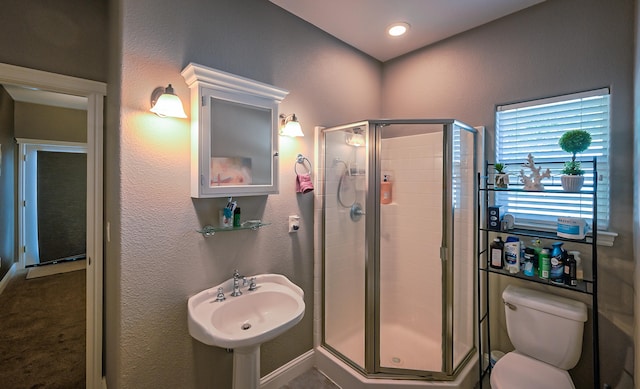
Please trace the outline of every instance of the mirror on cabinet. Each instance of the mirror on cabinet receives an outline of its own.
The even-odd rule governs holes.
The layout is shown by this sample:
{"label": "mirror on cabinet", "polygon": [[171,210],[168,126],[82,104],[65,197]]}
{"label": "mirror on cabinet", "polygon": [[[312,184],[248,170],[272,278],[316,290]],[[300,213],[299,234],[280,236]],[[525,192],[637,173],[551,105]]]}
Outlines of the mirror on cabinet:
{"label": "mirror on cabinet", "polygon": [[191,90],[192,149],[191,166],[191,196],[197,198],[276,194],[278,190],[277,142],[278,110],[279,103],[288,94],[286,90],[228,73],[191,63],[181,72]]}

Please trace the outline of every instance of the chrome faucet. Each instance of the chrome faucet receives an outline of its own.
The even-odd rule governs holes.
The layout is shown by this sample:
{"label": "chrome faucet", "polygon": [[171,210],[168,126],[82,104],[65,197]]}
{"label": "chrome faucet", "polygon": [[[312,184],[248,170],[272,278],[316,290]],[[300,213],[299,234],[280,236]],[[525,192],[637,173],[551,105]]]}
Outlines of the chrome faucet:
{"label": "chrome faucet", "polygon": [[231,296],[236,297],[242,295],[242,293],[240,290],[240,280],[244,281],[243,282],[243,285],[246,285],[247,281],[245,276],[241,276],[238,271],[239,270],[235,269],[233,275],[233,290],[231,294]]}

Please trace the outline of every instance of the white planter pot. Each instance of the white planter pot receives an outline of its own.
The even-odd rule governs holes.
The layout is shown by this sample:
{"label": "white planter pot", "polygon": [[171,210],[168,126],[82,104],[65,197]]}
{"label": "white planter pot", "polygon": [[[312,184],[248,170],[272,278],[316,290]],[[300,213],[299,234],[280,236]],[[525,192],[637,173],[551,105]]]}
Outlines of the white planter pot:
{"label": "white planter pot", "polygon": [[583,186],[584,180],[584,176],[580,175],[562,175],[561,178],[562,187],[565,192],[579,192]]}
{"label": "white planter pot", "polygon": [[504,173],[496,173],[495,176],[495,189],[507,189],[508,187],[509,182],[509,178],[508,174]]}

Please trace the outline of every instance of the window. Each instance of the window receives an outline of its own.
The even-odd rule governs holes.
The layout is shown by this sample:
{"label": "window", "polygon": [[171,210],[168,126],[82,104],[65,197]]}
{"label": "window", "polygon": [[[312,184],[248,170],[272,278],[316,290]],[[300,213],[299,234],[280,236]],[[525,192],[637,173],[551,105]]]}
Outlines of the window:
{"label": "window", "polygon": [[[570,154],[562,150],[558,144],[559,139],[567,130],[580,129],[588,131],[593,136],[590,148],[577,156],[577,160],[590,160],[597,157],[597,191],[598,207],[597,224],[599,230],[607,229],[609,222],[609,116],[610,99],[609,88],[514,104],[498,106],[496,112],[496,162],[522,164],[530,153],[534,156],[536,166],[552,167],[552,179],[542,183],[555,185],[559,184],[562,164],[545,165],[545,162],[570,160]],[[554,226],[559,215],[567,215],[586,218],[590,223],[593,217],[591,210],[592,195],[550,191],[546,192],[496,192],[496,203],[507,206],[505,211],[514,214],[518,224],[532,224]],[[589,166],[586,162],[582,164],[585,171],[585,184],[582,191],[592,191],[595,177],[585,168]],[[519,184],[515,178],[521,169],[512,167],[508,172],[512,179],[511,184]]]}

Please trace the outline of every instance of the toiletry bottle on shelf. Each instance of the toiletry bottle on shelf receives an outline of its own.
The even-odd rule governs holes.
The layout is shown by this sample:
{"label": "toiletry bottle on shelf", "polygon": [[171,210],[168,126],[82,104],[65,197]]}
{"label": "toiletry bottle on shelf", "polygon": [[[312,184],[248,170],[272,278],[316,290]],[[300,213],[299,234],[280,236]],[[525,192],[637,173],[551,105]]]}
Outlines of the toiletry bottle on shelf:
{"label": "toiletry bottle on shelf", "polygon": [[573,254],[568,254],[568,258],[565,262],[564,269],[564,280],[566,285],[571,286],[577,286],[577,271],[576,266],[577,264]]}
{"label": "toiletry bottle on shelf", "polygon": [[233,227],[240,227],[241,225],[241,211],[240,207],[236,207],[234,211],[233,218]]}
{"label": "toiletry bottle on shelf", "polygon": [[498,269],[504,269],[504,243],[501,237],[497,237],[490,245],[490,267]]}
{"label": "toiletry bottle on shelf", "polygon": [[549,279],[549,274],[551,266],[550,262],[551,250],[548,248],[544,248],[540,251],[539,258],[539,278],[544,279]]}
{"label": "toiletry bottle on shelf", "polygon": [[562,248],[563,242],[555,242],[552,249],[550,262],[551,266],[549,276],[551,282],[558,284],[565,284],[564,271],[564,263],[567,256],[566,251]]}
{"label": "toiletry bottle on shelf", "polygon": [[383,181],[381,184],[381,192],[380,197],[382,205],[383,204],[388,204],[392,202],[392,185],[389,179],[388,175],[384,175]]}
{"label": "toiletry bottle on shelf", "polygon": [[507,270],[512,274],[517,274],[520,270],[520,243],[519,238],[512,236],[508,236],[504,245],[504,265]]}
{"label": "toiletry bottle on shelf", "polygon": [[537,260],[538,255],[532,247],[526,247],[524,255],[524,269],[523,271],[525,276],[531,277],[535,275],[536,271],[535,264]]}
{"label": "toiletry bottle on shelf", "polygon": [[576,279],[581,282],[584,278],[584,271],[581,257],[580,256],[580,252],[578,251],[569,251],[569,254],[573,256],[576,262]]}

